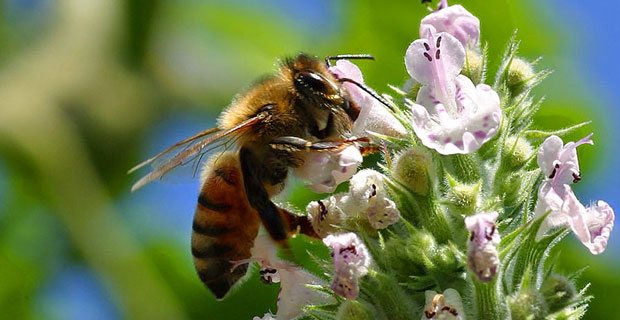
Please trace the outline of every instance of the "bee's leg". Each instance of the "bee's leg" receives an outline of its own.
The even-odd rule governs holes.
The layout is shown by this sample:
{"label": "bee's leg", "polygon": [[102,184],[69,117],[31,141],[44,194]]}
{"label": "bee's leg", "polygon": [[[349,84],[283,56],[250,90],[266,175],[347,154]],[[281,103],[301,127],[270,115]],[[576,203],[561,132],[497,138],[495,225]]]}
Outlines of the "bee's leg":
{"label": "bee's leg", "polygon": [[278,137],[270,142],[270,146],[275,149],[289,151],[287,152],[310,151],[339,151],[355,143],[357,143],[362,154],[368,154],[377,151],[378,146],[373,144],[369,138],[365,137],[339,140],[335,141],[325,141],[311,142],[298,137],[288,136]]}
{"label": "bee's leg", "polygon": [[270,200],[269,195],[260,178],[262,174],[261,169],[257,165],[259,162],[251,150],[247,148],[241,148],[239,152],[239,157],[244,183],[245,190],[249,203],[258,212],[263,224],[273,240],[280,242],[284,242],[287,238],[288,233],[278,207]]}

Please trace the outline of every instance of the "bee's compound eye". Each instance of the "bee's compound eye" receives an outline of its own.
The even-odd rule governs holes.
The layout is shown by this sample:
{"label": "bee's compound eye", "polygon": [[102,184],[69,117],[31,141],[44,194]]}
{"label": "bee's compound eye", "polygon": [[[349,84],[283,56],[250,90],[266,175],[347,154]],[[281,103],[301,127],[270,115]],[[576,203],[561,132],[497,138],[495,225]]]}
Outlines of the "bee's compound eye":
{"label": "bee's compound eye", "polygon": [[318,74],[313,72],[299,72],[295,78],[296,84],[301,87],[302,90],[306,89],[310,89],[316,92],[325,93],[326,89],[325,79]]}

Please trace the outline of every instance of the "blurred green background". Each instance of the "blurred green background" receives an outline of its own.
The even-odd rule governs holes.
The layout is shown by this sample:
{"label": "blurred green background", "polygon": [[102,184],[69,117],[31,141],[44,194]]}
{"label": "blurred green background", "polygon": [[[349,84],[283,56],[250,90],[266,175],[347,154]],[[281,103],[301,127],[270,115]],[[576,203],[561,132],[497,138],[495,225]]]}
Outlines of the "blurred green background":
{"label": "blurred green background", "polygon": [[[137,176],[126,176],[127,169],[168,145],[212,125],[216,116],[235,94],[263,74],[272,72],[277,58],[303,51],[322,56],[344,53],[371,53],[378,61],[359,63],[370,86],[387,93],[386,83],[400,85],[407,77],[403,64],[404,50],[417,36],[419,21],[426,11],[419,1],[241,0],[217,1],[181,0],[0,0],[0,319],[247,319],[274,310],[278,287],[262,285],[255,274],[226,301],[216,302],[194,274],[189,248],[190,227],[198,188],[197,180],[182,184],[156,183],[132,194],[128,190]],[[537,120],[541,127],[553,128],[590,119],[594,123],[570,137],[577,139],[594,130],[596,146],[579,148],[584,178],[576,190],[584,202],[604,199],[619,209],[618,110],[620,66],[616,59],[618,23],[612,15],[619,7],[611,3],[585,4],[580,1],[469,1],[460,2],[482,20],[482,40],[489,43],[491,76],[511,33],[518,28],[522,56],[532,60],[543,56],[537,67],[556,71],[537,91],[547,99]],[[570,273],[590,265],[578,282],[582,286],[591,281],[594,298],[587,319],[602,319],[614,314],[620,288],[618,231],[614,234],[607,252],[595,258],[571,238],[563,246],[558,268]],[[291,202],[302,208],[309,195],[296,187]]]}

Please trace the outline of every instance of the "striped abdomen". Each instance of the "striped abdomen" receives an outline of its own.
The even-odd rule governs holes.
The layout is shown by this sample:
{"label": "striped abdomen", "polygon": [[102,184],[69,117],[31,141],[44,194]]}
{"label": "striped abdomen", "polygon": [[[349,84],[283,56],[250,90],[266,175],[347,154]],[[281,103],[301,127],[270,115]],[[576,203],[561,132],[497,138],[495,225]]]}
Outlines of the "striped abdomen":
{"label": "striped abdomen", "polygon": [[234,261],[249,259],[251,255],[250,250],[256,237],[260,223],[258,215],[250,205],[245,194],[242,175],[239,166],[237,155],[231,151],[215,156],[216,161],[210,163],[203,175],[203,181],[194,217],[191,244],[192,253],[196,270],[201,280],[214,294],[218,298],[222,298],[239,279],[244,276],[247,270],[247,264],[238,265],[231,273]]}

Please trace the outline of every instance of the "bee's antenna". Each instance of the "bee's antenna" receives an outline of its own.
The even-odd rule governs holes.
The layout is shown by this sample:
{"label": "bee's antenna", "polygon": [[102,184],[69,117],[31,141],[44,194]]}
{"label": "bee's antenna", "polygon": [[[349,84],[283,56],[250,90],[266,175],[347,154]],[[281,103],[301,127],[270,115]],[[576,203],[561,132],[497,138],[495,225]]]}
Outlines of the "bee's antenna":
{"label": "bee's antenna", "polygon": [[342,55],[328,56],[325,58],[325,62],[328,67],[331,67],[331,61],[344,60],[342,59],[357,60],[372,60],[376,59],[372,55],[368,54],[340,54]]}
{"label": "bee's antenna", "polygon": [[346,78],[341,78],[337,80],[342,83],[346,82],[351,83],[355,85],[370,95],[375,99],[384,105],[389,109],[392,111],[395,111],[388,101],[382,97],[369,87],[356,81],[352,79]]}

